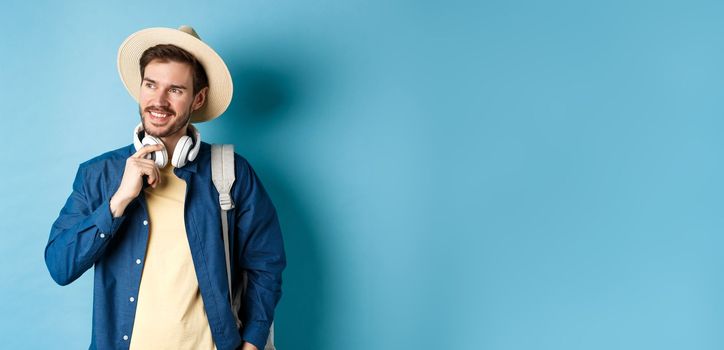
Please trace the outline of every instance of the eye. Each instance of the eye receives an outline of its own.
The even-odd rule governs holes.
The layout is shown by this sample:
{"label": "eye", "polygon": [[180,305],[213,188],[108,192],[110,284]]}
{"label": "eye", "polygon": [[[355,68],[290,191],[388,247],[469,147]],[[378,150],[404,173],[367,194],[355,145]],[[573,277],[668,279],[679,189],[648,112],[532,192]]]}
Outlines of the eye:
{"label": "eye", "polygon": [[145,82],[144,85],[145,87],[150,88],[154,88],[154,84],[149,82]]}
{"label": "eye", "polygon": [[180,89],[176,88],[172,88],[171,90],[170,88],[170,92],[171,92],[175,94],[180,94],[182,91]]}

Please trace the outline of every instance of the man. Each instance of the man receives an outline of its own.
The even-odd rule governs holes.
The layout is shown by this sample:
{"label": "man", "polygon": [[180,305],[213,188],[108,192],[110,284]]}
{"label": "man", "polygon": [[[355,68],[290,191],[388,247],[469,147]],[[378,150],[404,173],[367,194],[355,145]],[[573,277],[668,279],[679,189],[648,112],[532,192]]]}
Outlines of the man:
{"label": "man", "polygon": [[231,101],[232,91],[231,77],[224,61],[187,26],[177,29],[151,28],[132,34],[120,47],[118,57],[119,72],[126,87],[139,104],[141,123],[133,133],[134,144],[100,155],[80,165],[69,198],[52,227],[45,251],[45,261],[53,279],[60,285],[68,285],[94,265],[93,322],[91,349],[264,349],[281,292],[281,274],[287,263],[275,208],[251,166],[242,156],[234,154],[235,181],[230,193],[235,208],[228,213],[231,277],[235,297],[241,298],[241,308],[234,310],[231,305],[218,191],[211,182],[211,145],[201,142],[199,132],[189,123],[208,121],[223,113]]}

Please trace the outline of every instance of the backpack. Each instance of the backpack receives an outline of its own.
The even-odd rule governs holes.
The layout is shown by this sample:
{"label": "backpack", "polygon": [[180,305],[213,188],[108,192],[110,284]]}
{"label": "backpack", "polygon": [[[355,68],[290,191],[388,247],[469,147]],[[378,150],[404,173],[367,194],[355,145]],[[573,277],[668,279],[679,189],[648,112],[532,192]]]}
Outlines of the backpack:
{"label": "backpack", "polygon": [[[243,282],[241,291],[235,295],[232,292],[230,261],[230,253],[229,234],[227,212],[235,207],[230,195],[230,191],[235,179],[234,152],[234,146],[231,144],[213,144],[211,150],[212,180],[219,194],[219,201],[221,209],[221,217],[226,263],[226,268],[228,283],[231,308],[238,328],[242,326],[237,312],[240,308],[242,296],[245,292],[247,284],[247,274],[244,270],[242,278]],[[276,350],[274,343],[274,325],[272,321],[267,342],[263,350]]]}

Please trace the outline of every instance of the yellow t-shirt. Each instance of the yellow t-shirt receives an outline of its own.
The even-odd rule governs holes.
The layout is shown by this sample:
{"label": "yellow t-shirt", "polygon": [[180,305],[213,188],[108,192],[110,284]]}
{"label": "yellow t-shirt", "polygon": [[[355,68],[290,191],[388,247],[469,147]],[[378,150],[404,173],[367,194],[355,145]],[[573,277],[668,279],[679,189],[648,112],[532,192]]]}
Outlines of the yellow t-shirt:
{"label": "yellow t-shirt", "polygon": [[186,186],[185,181],[175,176],[172,165],[168,165],[160,171],[162,179],[161,184],[154,188],[148,187],[144,190],[149,212],[149,237],[137,303],[130,348],[139,350],[150,349],[216,349],[214,344],[200,292],[184,223],[184,206]]}

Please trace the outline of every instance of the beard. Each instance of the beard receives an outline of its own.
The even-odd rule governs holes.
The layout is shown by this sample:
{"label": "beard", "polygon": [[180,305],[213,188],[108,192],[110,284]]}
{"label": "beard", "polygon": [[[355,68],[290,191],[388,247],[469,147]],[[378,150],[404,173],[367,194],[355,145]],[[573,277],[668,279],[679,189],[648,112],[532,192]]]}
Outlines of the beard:
{"label": "beard", "polygon": [[[169,108],[155,107],[147,107],[144,111],[139,103],[139,113],[144,130],[146,134],[159,138],[167,137],[176,133],[187,126],[191,117],[191,106],[186,113],[179,115],[176,112]],[[158,131],[154,130],[154,127],[150,127],[145,117],[146,113],[150,113],[150,111],[159,112],[172,115],[166,118],[174,118],[171,123],[165,126],[165,130]]]}

